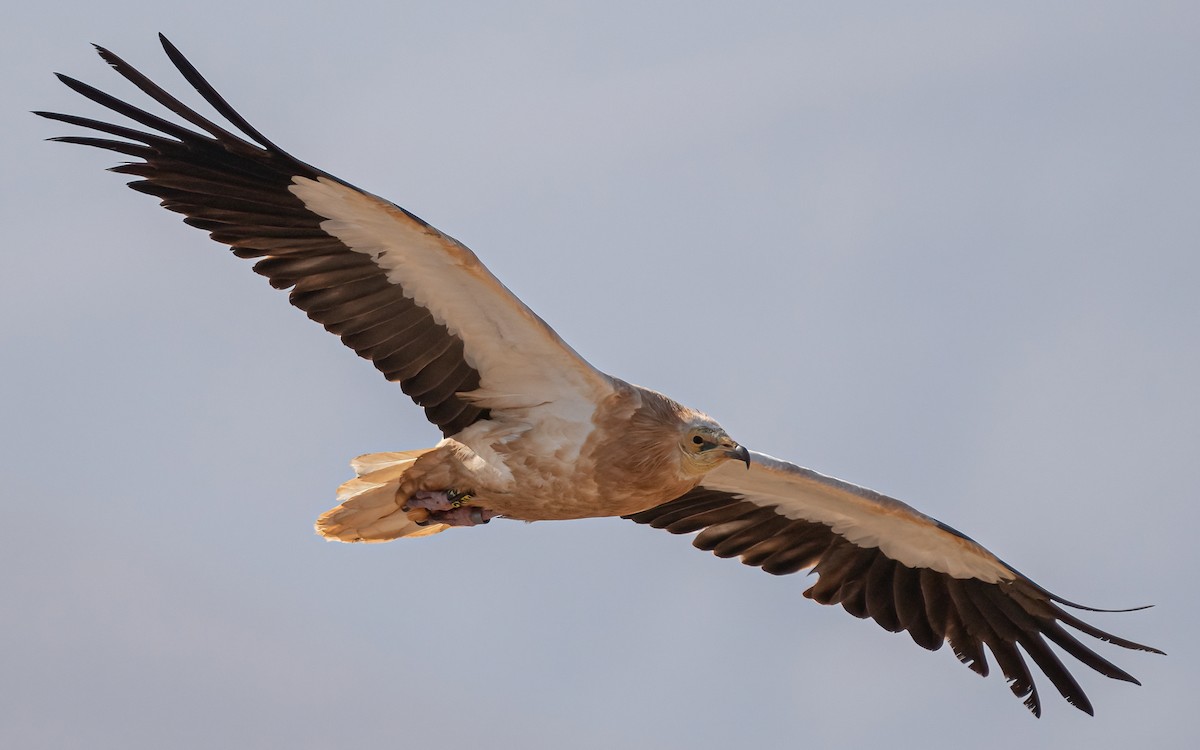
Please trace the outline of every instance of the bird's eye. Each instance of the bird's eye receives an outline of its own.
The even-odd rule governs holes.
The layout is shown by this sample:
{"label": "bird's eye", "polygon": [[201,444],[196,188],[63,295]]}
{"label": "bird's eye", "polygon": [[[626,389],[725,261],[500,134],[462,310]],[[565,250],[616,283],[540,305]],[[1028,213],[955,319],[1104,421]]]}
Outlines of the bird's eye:
{"label": "bird's eye", "polygon": [[701,445],[705,442],[702,437],[697,435],[692,438],[692,442],[697,445]]}

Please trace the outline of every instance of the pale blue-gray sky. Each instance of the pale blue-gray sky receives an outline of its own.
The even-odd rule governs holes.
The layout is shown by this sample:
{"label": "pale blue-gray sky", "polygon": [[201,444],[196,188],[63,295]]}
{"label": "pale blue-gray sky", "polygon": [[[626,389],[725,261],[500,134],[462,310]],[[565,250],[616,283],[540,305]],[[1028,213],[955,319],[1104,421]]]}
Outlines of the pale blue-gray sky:
{"label": "pale blue-gray sky", "polygon": [[[0,369],[4,377],[5,539],[1,546],[0,746],[27,748],[326,748],[362,745],[555,748],[787,746],[1185,747],[1196,737],[1196,502],[1200,495],[1200,254],[1200,11],[1190,3],[747,3],[735,9],[701,3],[158,3],[115,1],[7,8],[2,40],[5,272],[0,277]],[[501,278],[599,368],[706,409],[747,445],[891,494],[963,530],[1060,595],[1099,606],[1160,605],[1145,613],[1094,616],[1098,625],[1166,649],[1170,657],[1103,651],[1146,683],[1140,689],[1077,670],[1098,711],[1092,719],[1062,703],[1044,678],[1045,718],[1034,721],[997,676],[981,681],[951,657],[803,599],[804,577],[773,577],[693,550],[686,540],[617,520],[487,527],[368,548],[324,543],[310,529],[358,453],[429,446],[438,436],[402,394],[225,251],[104,171],[113,155],[40,141],[71,129],[27,115],[28,109],[99,113],[50,77],[57,69],[123,95],[136,94],[93,54],[87,42],[104,43],[174,91],[187,93],[153,38],[165,31],[253,124],[297,156],[398,202],[470,245]]]}

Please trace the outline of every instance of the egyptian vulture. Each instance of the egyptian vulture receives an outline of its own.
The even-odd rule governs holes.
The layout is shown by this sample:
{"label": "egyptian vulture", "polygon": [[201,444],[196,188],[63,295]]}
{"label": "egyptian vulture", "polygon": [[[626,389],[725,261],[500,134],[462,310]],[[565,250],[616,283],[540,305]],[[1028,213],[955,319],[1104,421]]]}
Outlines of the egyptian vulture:
{"label": "egyptian vulture", "polygon": [[67,114],[36,114],[111,137],[70,136],[51,139],[105,149],[133,158],[112,171],[137,177],[129,187],[160,198],[162,204],[254,264],[275,289],[291,289],[290,301],[382,372],[417,403],[445,438],[431,449],[363,455],[352,462],[356,477],[339,487],[336,506],[316,520],[319,534],[342,542],[380,542],[486,523],[497,517],[528,521],[618,516],[677,534],[697,533],[693,545],[779,575],[811,568],[819,576],[804,596],[909,635],[916,644],[932,651],[946,643],[972,671],[988,675],[985,645],[1014,692],[1036,716],[1042,707],[1026,656],[1069,703],[1090,714],[1093,705],[1048,642],[1107,677],[1137,683],[1136,679],[1092,650],[1062,626],[1125,648],[1162,653],[1098,629],[1063,608],[1084,609],[1044,589],[968,537],[894,499],[745,448],[708,416],[658,393],[604,374],[587,363],[490,273],[471,250],[404,209],[298,160],[269,141],[232,108],[168,40],[159,35],[167,55],[188,82],[241,136],[187,107],[114,54],[97,46],[101,58],[157,103],[194,127],[179,126],[64,75],[58,78],[77,93],[141,125],[145,130]]}

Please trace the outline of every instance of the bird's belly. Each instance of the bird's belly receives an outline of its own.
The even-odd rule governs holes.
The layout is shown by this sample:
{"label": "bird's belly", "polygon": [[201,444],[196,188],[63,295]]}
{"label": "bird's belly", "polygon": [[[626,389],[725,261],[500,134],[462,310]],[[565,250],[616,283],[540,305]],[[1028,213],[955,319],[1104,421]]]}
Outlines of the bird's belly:
{"label": "bird's belly", "polygon": [[546,473],[514,472],[514,481],[502,490],[481,489],[475,499],[476,503],[508,518],[530,521],[541,520],[563,520],[616,515],[626,512],[613,499],[602,496],[590,479],[575,472],[563,473]]}
{"label": "bird's belly", "polygon": [[524,493],[482,494],[476,498],[475,503],[508,518],[527,521],[546,520],[568,520],[597,517],[618,516],[640,511],[658,504],[628,497],[616,498],[588,492],[570,492],[562,494],[544,495],[536,493]]}
{"label": "bird's belly", "polygon": [[678,497],[696,485],[696,480],[682,479],[672,471],[647,471],[609,460],[591,444],[592,428],[589,424],[545,419],[534,428],[511,433],[501,424],[478,428],[479,435],[463,433],[462,441],[486,470],[471,472],[481,481],[474,486],[472,503],[506,517],[521,520],[564,520],[625,515],[645,510]]}
{"label": "bird's belly", "polygon": [[594,472],[573,470],[564,473],[514,472],[514,483],[500,491],[481,490],[474,502],[508,518],[530,521],[541,520],[564,520],[625,515],[642,511],[673,499],[686,492],[691,486],[677,486],[673,483],[646,487],[628,485],[613,489],[606,489],[597,484]]}

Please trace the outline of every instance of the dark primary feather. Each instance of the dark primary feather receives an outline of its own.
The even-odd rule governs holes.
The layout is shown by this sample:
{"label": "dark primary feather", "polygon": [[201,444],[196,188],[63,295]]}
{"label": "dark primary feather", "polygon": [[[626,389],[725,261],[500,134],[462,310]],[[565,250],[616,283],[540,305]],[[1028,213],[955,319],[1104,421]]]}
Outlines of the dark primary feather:
{"label": "dark primary feather", "polygon": [[916,644],[934,652],[947,642],[959,660],[983,677],[990,673],[985,651],[990,652],[1013,691],[1036,716],[1041,715],[1041,700],[1025,658],[1026,654],[1069,703],[1092,715],[1093,708],[1082,688],[1047,643],[1047,639],[1087,666],[1108,677],[1136,683],[1136,679],[1091,650],[1061,626],[1060,622],[1091,636],[1126,648],[1161,653],[1156,649],[1123,639],[1095,628],[1057,606],[1061,600],[1022,576],[1008,582],[990,583],[975,579],[960,579],[928,569],[913,569],[889,558],[880,549],[858,547],[823,524],[785,518],[773,508],[744,500],[737,495],[700,486],[679,498],[625,518],[678,534],[698,532],[693,545],[724,557],[740,556],[743,562],[775,574],[789,574],[811,567],[819,578],[803,595],[822,604],[839,604],[853,616],[872,619],[890,632],[906,631]]}
{"label": "dark primary feather", "polygon": [[[375,366],[425,409],[428,418],[449,436],[488,415],[456,394],[477,389],[481,375],[465,361],[463,342],[412,300],[366,255],[355,252],[320,228],[321,217],[309,211],[288,189],[294,176],[335,178],[290,156],[264,137],[233,109],[166,38],[159,35],[168,57],[208,104],[253,143],[198,114],[110,51],[97,47],[99,55],[152,100],[201,131],[178,125],[62,74],[58,78],[77,93],[149,129],[143,130],[67,114],[36,112],[41,116],[123,139],[70,136],[53,139],[112,151],[141,160],[116,166],[111,171],[139,177],[128,186],[159,198],[165,208],[185,215],[185,222],[209,232],[214,240],[230,245],[238,257],[260,259],[253,268],[278,289],[292,288],[289,300]],[[425,227],[425,223],[405,210],[405,214]]]}

